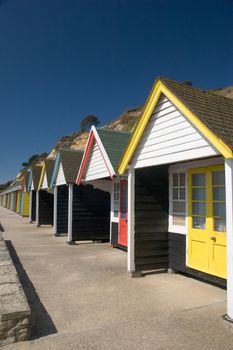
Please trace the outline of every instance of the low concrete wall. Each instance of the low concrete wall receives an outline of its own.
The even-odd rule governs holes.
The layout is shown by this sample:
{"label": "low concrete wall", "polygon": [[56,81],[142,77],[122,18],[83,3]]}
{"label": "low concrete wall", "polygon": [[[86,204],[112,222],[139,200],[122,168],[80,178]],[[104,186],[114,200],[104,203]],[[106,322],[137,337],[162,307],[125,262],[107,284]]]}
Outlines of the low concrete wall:
{"label": "low concrete wall", "polygon": [[0,231],[0,346],[19,341],[27,340],[29,335],[30,321],[29,322],[30,313],[30,309],[16,271],[5,242]]}

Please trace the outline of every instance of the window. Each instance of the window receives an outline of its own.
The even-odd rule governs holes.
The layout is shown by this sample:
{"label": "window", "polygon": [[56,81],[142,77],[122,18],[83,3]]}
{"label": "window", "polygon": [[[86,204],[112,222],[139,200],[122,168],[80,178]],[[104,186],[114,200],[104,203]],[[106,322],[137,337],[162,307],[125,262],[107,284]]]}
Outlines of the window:
{"label": "window", "polygon": [[194,173],[196,174],[192,174],[192,206],[192,227],[196,229],[206,229],[206,178],[206,174],[204,173]]}
{"label": "window", "polygon": [[114,192],[113,205],[114,217],[118,217],[119,207],[119,183],[117,182],[118,183],[114,183]]}
{"label": "window", "polygon": [[185,226],[186,206],[186,191],[185,186],[186,178],[185,173],[174,173],[172,176],[172,224],[178,226]]}
{"label": "window", "polygon": [[214,227],[214,231],[225,232],[226,230],[226,213],[225,192],[225,175],[224,171],[215,171],[213,172],[212,173],[212,184],[213,206],[213,215]]}

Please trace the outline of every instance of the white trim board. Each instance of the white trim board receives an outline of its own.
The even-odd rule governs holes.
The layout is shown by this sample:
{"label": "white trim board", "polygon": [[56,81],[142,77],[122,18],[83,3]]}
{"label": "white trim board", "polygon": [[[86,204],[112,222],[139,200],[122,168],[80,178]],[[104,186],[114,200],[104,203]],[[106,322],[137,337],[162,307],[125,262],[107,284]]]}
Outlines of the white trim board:
{"label": "white trim board", "polygon": [[56,179],[55,186],[58,186],[66,184],[65,176],[64,173],[62,164],[60,161],[57,174]]}
{"label": "white trim board", "polygon": [[48,188],[48,184],[46,172],[45,171],[42,184],[41,188],[43,189],[47,189]]}
{"label": "white trim board", "polygon": [[191,122],[188,119],[183,113],[181,113],[173,103],[163,95],[162,95],[151,116],[134,153],[131,164],[134,169],[164,164],[168,164],[219,155],[219,153]]}

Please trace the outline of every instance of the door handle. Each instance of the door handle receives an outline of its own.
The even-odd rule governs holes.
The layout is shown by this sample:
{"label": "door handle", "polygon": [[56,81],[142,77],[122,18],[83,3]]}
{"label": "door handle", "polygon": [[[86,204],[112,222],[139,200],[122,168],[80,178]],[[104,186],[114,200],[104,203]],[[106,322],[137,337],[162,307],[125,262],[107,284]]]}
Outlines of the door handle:
{"label": "door handle", "polygon": [[211,238],[209,238],[215,242],[216,241],[216,237],[215,236],[211,236]]}

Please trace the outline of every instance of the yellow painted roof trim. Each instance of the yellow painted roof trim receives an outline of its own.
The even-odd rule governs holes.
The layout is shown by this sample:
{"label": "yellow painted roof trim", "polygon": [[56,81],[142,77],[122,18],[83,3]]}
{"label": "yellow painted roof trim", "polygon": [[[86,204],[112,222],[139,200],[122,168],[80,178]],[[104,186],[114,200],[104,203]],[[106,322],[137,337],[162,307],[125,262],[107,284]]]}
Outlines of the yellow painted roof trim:
{"label": "yellow painted roof trim", "polygon": [[43,162],[41,173],[39,182],[38,187],[38,192],[40,190],[43,182],[45,170],[45,162]]}
{"label": "yellow painted roof trim", "polygon": [[225,158],[233,158],[233,154],[232,150],[203,123],[173,92],[163,84],[161,80],[158,80],[154,85],[148,98],[146,103],[141,117],[136,125],[129,142],[127,147],[123,154],[118,170],[119,174],[122,175],[124,174],[145,129],[158,101],[162,92],[168,99],[170,99],[174,104],[187,118],[206,138]]}

